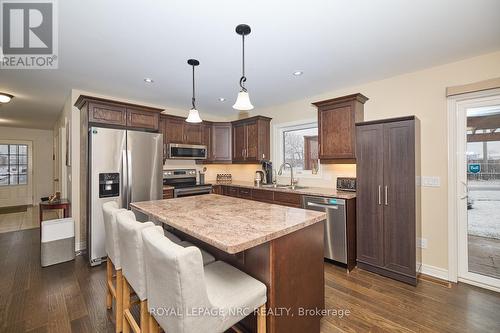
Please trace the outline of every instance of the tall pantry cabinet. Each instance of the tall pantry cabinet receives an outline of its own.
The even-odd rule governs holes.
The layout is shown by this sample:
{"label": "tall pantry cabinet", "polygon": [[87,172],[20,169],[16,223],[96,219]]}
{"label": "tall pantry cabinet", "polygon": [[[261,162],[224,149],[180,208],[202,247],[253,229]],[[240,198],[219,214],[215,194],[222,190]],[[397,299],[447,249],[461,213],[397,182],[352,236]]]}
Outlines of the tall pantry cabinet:
{"label": "tall pantry cabinet", "polygon": [[421,236],[420,191],[420,127],[418,118],[410,116],[398,118],[364,122],[356,124],[357,180],[357,257],[358,267],[411,284],[416,285],[421,263],[421,249],[416,245]]}

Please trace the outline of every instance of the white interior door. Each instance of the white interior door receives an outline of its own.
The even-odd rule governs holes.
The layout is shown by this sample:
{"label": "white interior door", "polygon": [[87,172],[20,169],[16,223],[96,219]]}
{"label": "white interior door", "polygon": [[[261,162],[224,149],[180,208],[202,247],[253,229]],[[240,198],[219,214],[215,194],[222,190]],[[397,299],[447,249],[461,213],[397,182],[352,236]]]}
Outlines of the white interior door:
{"label": "white interior door", "polygon": [[32,162],[33,160],[32,141],[4,140],[0,140],[0,207],[4,207],[26,205],[33,205],[33,181]]}
{"label": "white interior door", "polygon": [[457,103],[457,159],[456,185],[457,192],[458,244],[458,280],[469,283],[500,291],[500,95],[463,100]]}

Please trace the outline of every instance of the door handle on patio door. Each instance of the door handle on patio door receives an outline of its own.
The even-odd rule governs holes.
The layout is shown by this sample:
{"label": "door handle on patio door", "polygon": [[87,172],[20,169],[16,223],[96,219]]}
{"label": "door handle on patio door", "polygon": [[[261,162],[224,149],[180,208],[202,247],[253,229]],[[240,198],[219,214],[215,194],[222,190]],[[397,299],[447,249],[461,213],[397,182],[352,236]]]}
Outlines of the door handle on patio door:
{"label": "door handle on patio door", "polygon": [[463,181],[459,181],[464,185],[465,189],[465,195],[462,197],[459,198],[462,200],[467,199],[468,197],[468,189],[467,184]]}

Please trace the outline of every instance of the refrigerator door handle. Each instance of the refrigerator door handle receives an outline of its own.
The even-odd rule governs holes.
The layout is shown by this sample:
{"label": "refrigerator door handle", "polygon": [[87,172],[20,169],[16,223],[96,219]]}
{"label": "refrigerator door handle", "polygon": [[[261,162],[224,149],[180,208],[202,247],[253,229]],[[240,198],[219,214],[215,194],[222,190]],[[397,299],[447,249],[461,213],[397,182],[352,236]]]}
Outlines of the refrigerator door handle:
{"label": "refrigerator door handle", "polygon": [[121,207],[125,208],[125,210],[128,206],[127,202],[128,200],[128,189],[127,185],[128,181],[127,174],[128,174],[127,165],[127,154],[126,150],[122,150],[121,169],[120,186],[121,196]]}
{"label": "refrigerator door handle", "polygon": [[133,184],[132,179],[132,155],[130,150],[127,150],[127,174],[128,180],[127,185],[128,189],[127,208],[128,209],[130,209],[130,204],[132,201],[132,188]]}

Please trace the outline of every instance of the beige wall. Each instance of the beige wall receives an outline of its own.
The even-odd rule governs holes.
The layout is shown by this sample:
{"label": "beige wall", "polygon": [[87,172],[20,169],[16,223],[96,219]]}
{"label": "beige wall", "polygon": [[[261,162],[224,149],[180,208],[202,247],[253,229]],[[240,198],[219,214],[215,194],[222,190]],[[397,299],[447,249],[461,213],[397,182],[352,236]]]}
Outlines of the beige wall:
{"label": "beige wall", "polygon": [[[428,248],[423,250],[423,264],[445,269],[448,269],[447,208],[447,167],[447,109],[446,88],[500,77],[500,51],[452,63],[394,77],[325,93],[283,105],[265,109],[256,109],[251,113],[273,117],[273,124],[315,117],[316,109],[310,104],[313,102],[359,92],[370,98],[365,105],[365,120],[369,120],[409,115],[415,115],[421,119],[421,155],[423,176],[438,176],[441,180],[441,188],[422,188],[422,204],[423,238],[428,239]],[[339,171],[348,173],[354,171],[338,166],[327,166],[326,174],[331,174],[332,181]]]}
{"label": "beige wall", "polygon": [[53,190],[53,159],[53,131],[49,130],[29,129],[25,128],[5,127],[0,127],[0,140],[8,140],[31,141],[33,149],[33,162],[32,166],[33,172],[33,204],[39,204],[40,198],[52,194]]}

